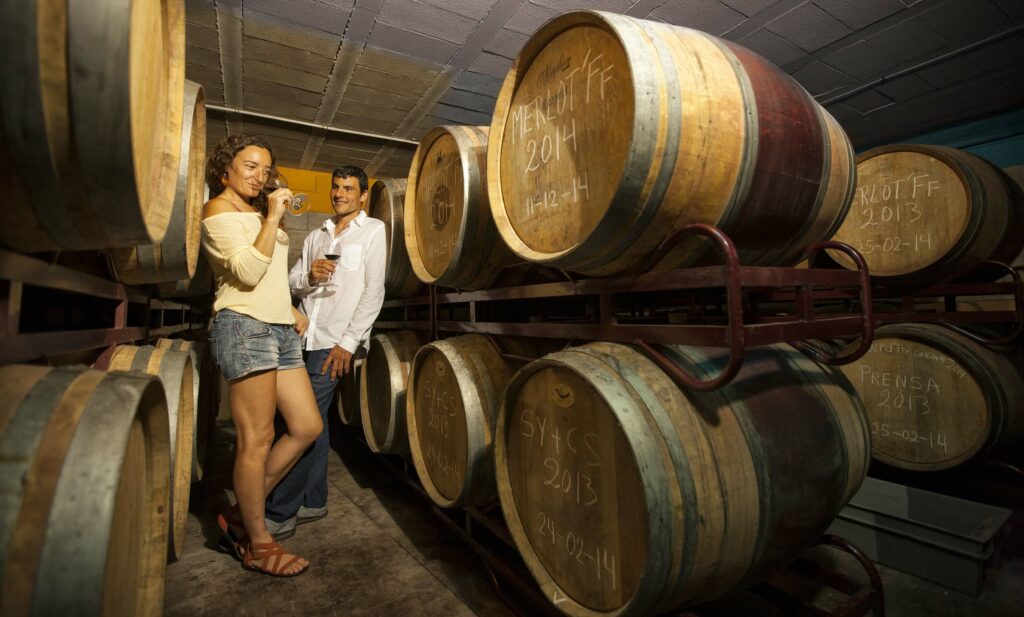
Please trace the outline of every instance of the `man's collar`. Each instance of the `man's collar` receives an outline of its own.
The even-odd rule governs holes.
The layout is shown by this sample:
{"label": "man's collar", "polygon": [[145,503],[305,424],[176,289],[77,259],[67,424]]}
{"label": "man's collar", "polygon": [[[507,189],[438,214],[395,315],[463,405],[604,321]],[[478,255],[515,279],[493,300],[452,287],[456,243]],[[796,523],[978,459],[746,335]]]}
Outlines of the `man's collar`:
{"label": "man's collar", "polygon": [[[359,227],[364,226],[369,218],[365,211],[366,210],[360,210],[358,214],[349,224]],[[324,230],[333,232],[335,225],[332,217],[325,219],[321,227]]]}

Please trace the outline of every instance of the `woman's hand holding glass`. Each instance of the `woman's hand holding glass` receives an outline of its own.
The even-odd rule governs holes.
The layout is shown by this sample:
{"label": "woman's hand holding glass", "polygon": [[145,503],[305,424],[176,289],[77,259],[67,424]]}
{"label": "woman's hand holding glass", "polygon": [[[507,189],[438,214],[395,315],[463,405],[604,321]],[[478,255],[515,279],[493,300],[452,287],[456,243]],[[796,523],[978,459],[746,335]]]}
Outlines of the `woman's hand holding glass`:
{"label": "woman's hand holding glass", "polygon": [[289,210],[290,202],[293,196],[290,190],[286,188],[279,188],[269,193],[267,197],[268,205],[268,218],[272,218],[278,220],[283,217],[285,212]]}
{"label": "woman's hand holding glass", "polygon": [[275,199],[281,199],[284,207],[288,213],[297,216],[304,214],[308,209],[310,204],[309,197],[304,194],[294,194],[288,188],[288,183],[284,176],[275,170],[272,170],[263,187],[263,191],[267,193],[273,209]]}

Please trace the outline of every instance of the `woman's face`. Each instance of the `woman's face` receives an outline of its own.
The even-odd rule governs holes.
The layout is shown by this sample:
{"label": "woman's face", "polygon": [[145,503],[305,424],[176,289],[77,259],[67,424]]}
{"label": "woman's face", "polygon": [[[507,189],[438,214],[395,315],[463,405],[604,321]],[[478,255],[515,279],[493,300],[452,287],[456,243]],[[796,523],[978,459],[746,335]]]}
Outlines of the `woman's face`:
{"label": "woman's face", "polygon": [[268,150],[259,146],[251,145],[239,151],[227,168],[225,175],[225,186],[230,188],[242,198],[250,200],[258,195],[269,175],[271,168],[271,155]]}

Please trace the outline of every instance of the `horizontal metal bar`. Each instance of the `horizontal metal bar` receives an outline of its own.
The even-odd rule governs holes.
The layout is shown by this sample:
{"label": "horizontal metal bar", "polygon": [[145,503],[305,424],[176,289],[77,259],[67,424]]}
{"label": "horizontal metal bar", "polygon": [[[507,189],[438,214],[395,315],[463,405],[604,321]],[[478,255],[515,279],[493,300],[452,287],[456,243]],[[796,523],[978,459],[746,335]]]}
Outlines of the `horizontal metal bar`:
{"label": "horizontal metal bar", "polygon": [[346,129],[280,116],[248,110],[233,108],[207,103],[205,109],[216,111],[266,119],[282,123],[320,129],[324,131],[351,135],[379,140],[413,145],[418,146],[418,141],[393,136]]}
{"label": "horizontal metal bar", "polygon": [[481,322],[438,321],[438,329],[442,331],[548,338],[589,340],[631,343],[638,338],[648,341],[666,344],[682,344],[723,347],[728,345],[726,327],[711,325],[675,325],[671,326],[579,324]]}
{"label": "horizontal metal bar", "polygon": [[191,310],[193,305],[183,304],[180,302],[153,298],[150,304],[150,310],[157,310],[173,311],[182,310]]}
{"label": "horizontal metal bar", "polygon": [[145,335],[145,329],[137,327],[118,329],[66,331],[0,336],[0,363],[24,362],[66,353],[96,349],[118,344],[122,344],[143,339]]}
{"label": "horizontal metal bar", "polygon": [[856,336],[862,332],[863,324],[863,315],[822,318],[807,322],[789,322],[759,323],[745,326],[748,346],[765,345],[783,342],[798,341],[812,339],[830,339]]}
{"label": "horizontal metal bar", "polygon": [[161,337],[186,331],[192,330],[192,324],[188,323],[184,323],[178,325],[168,326],[152,329],[149,332],[149,337]]}
{"label": "horizontal metal bar", "polygon": [[383,321],[379,320],[373,323],[374,328],[390,330],[400,330],[404,329],[421,330],[429,330],[429,321],[425,320],[419,321]]}
{"label": "horizontal metal bar", "polygon": [[581,283],[559,282],[472,291],[437,294],[437,303],[461,303],[475,301],[511,300],[551,297],[566,297],[576,295],[585,295],[593,292],[581,292],[578,287]]}
{"label": "horizontal metal bar", "polygon": [[939,285],[923,289],[916,290],[911,294],[903,293],[882,287],[877,290],[874,294],[876,298],[886,298],[903,297],[909,295],[918,298],[953,296],[1013,295],[1015,291],[1014,283],[990,283],[962,283]]}
{"label": "horizontal metal bar", "polygon": [[16,281],[35,286],[72,292],[103,298],[116,299],[126,299],[130,302],[144,303],[148,300],[146,294],[136,289],[62,266],[49,264],[41,260],[16,253],[0,249],[0,279]]}
{"label": "horizontal metal bar", "polygon": [[387,299],[383,302],[382,307],[383,309],[392,308],[398,308],[416,306],[425,306],[429,305],[429,296],[419,296],[412,298],[405,298]]}
{"label": "horizontal metal bar", "polygon": [[928,323],[944,322],[955,323],[1011,323],[1016,321],[1016,313],[1012,311],[960,311],[958,312],[939,312],[935,313],[917,312],[886,313],[882,312],[875,312],[875,321],[881,323],[921,322]]}
{"label": "horizontal metal bar", "polygon": [[[441,293],[436,296],[439,303],[452,304],[476,301],[492,301],[593,295],[605,293],[633,293],[725,287],[725,270],[723,266],[710,266],[641,274],[631,277],[585,279],[573,282],[546,283],[513,287],[461,292]],[[745,288],[794,286],[805,285],[844,287],[858,287],[858,273],[844,270],[803,269],[769,267],[741,267],[739,271],[741,283]],[[415,298],[390,300],[385,302],[384,307],[426,305],[430,302],[428,295]]]}

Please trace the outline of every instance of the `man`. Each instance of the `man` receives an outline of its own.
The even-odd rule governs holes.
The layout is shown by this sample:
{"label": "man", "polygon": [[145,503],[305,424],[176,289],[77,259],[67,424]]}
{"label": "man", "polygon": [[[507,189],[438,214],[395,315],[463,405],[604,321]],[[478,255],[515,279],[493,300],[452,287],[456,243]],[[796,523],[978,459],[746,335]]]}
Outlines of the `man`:
{"label": "man", "polygon": [[[307,370],[325,427],[328,421],[328,409],[340,377],[353,370],[353,357],[365,355],[369,343],[370,331],[383,303],[386,260],[385,224],[381,221],[371,218],[363,211],[368,195],[368,177],[360,167],[343,166],[333,171],[331,197],[335,215],[305,238],[301,256],[289,273],[289,283],[292,294],[301,300],[300,311],[310,319],[304,340]],[[329,447],[329,433],[326,429],[268,497],[266,506],[267,528],[276,539],[291,537],[297,525],[323,518],[327,513],[327,467]],[[325,255],[335,257],[336,261],[325,259]]]}

